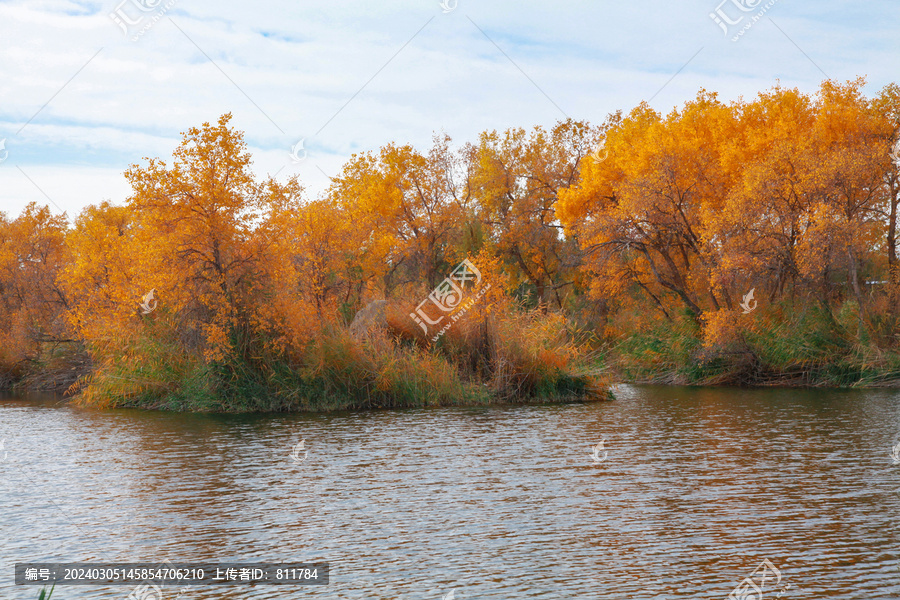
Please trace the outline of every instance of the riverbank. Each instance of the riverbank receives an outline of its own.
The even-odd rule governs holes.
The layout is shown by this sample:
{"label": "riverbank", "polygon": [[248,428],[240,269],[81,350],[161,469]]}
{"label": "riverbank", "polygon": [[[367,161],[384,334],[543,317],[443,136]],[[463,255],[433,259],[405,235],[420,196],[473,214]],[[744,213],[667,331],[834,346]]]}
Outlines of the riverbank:
{"label": "riverbank", "polygon": [[[720,385],[893,386],[900,380],[900,275],[896,230],[900,186],[896,115],[900,113],[900,87],[892,84],[868,99],[861,80],[823,83],[816,96],[775,87],[752,101],[724,104],[705,89],[673,114],[661,115],[641,105],[626,115],[615,113],[600,127],[570,120],[544,128],[483,132],[476,143],[453,148],[449,137],[436,138],[428,151],[393,144],[351,157],[323,194],[308,199],[299,180],[257,179],[243,133],[230,126],[231,114],[185,131],[169,162],[151,158],[124,171],[132,189],[125,203],[89,205],[73,220],[32,202],[14,220],[0,213],[0,377],[38,390],[61,385],[78,402],[94,407],[133,406],[192,411],[318,410],[483,404],[605,397],[609,381]],[[354,329],[361,314],[376,320]]]}
{"label": "riverbank", "polygon": [[697,319],[687,313],[679,314],[670,322],[644,326],[636,316],[626,335],[608,343],[603,362],[620,380],[630,383],[674,385],[817,387],[841,388],[856,387],[900,387],[900,353],[893,347],[895,337],[890,321],[883,319],[880,328],[868,327],[859,319],[858,305],[849,300],[833,315],[815,306],[799,306],[781,303],[747,314],[736,312]]}
{"label": "riverbank", "polygon": [[183,348],[176,331],[162,318],[144,328],[139,335],[118,337],[113,351],[70,344],[47,348],[44,359],[29,362],[15,381],[7,377],[6,386],[19,391],[50,391],[66,393],[76,404],[101,408],[136,407],[148,409],[200,412],[229,412],[318,411],[594,401],[613,398],[601,370],[587,364],[568,340],[562,317],[525,312],[505,316],[462,318],[432,344],[414,326],[392,318],[361,333],[342,325],[328,325],[289,354],[263,342],[251,343],[242,355],[233,354],[215,362]]}
{"label": "riverbank", "polygon": [[99,407],[123,407],[202,412],[312,411],[595,401],[611,398],[609,387],[613,382],[699,386],[860,387],[900,387],[900,355],[869,329],[860,330],[854,306],[844,306],[833,319],[817,308],[801,310],[785,304],[767,307],[746,315],[736,313],[711,336],[711,323],[684,312],[668,323],[654,323],[640,309],[611,318],[606,332],[622,331],[597,344],[572,342],[578,337],[561,314],[522,310],[486,318],[476,313],[460,319],[433,343],[408,317],[405,306],[381,302],[379,318],[369,310],[351,326],[334,324],[323,327],[288,353],[261,342],[249,345],[244,355],[211,362],[184,347],[177,332],[162,315],[145,323],[139,335],[117,337],[115,345],[91,349],[79,343],[45,345],[39,359],[23,363],[12,378],[8,371],[4,387],[25,391],[49,391],[68,394],[76,404]]}
{"label": "riverbank", "polygon": [[15,380],[8,376],[2,387],[23,391],[65,392],[76,404],[101,407],[130,407],[191,412],[226,412],[317,411],[598,401],[613,398],[608,388],[613,382],[670,385],[757,387],[900,387],[900,354],[892,351],[860,343],[853,314],[847,309],[832,321],[819,312],[794,312],[783,306],[778,310],[761,310],[748,320],[734,314],[736,326],[712,343],[704,337],[703,321],[684,313],[667,326],[645,327],[635,317],[627,336],[608,340],[599,354],[572,344],[562,316],[526,312],[493,321],[488,329],[481,320],[462,320],[434,345],[416,337],[417,329],[403,324],[396,314],[366,334],[342,325],[325,329],[293,356],[271,353],[254,359],[209,363],[166,340],[165,327],[157,326],[118,347],[121,352],[92,359],[81,343],[48,345],[42,359],[25,364]]}

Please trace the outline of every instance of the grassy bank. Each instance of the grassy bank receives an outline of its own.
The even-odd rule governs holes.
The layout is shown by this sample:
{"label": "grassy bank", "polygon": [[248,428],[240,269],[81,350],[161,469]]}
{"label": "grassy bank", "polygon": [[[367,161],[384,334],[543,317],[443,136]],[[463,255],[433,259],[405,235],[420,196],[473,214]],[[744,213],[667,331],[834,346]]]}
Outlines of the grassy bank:
{"label": "grassy bank", "polygon": [[893,347],[896,342],[895,324],[885,319],[873,324],[860,320],[858,304],[847,300],[834,315],[813,304],[798,306],[785,301],[748,314],[735,311],[699,319],[686,312],[674,316],[672,322],[644,323],[640,316],[635,315],[626,333],[610,343],[605,354],[605,362],[622,380],[639,383],[699,385],[755,385],[833,387],[900,387],[900,351]]}
{"label": "grassy bank", "polygon": [[243,350],[211,363],[185,346],[182,332],[164,317],[147,322],[137,334],[116,336],[103,345],[58,344],[47,348],[41,360],[27,362],[7,383],[15,389],[67,391],[77,404],[98,407],[132,407],[185,411],[243,412],[250,411],[316,411],[598,400],[608,398],[611,381],[681,385],[759,385],[813,387],[900,387],[900,353],[892,348],[896,324],[888,320],[861,321],[857,305],[848,300],[833,314],[816,305],[772,304],[746,315],[734,310],[698,318],[686,310],[672,315],[672,322],[663,322],[639,305],[610,317],[605,339],[594,335],[594,353],[561,314],[529,310],[461,319],[434,343],[427,339],[399,305],[389,312],[384,324],[359,334],[342,321],[326,323],[304,341],[279,352],[270,340],[232,345]]}
{"label": "grassy bank", "polygon": [[315,411],[594,400],[610,398],[607,385],[580,360],[561,316],[525,311],[486,319],[460,319],[435,344],[425,338],[410,319],[408,324],[399,317],[361,334],[340,323],[328,323],[307,340],[284,352],[261,340],[235,346],[244,350],[217,361],[208,361],[199,353],[186,351],[177,329],[160,317],[136,335],[123,335],[88,349],[93,359],[92,368],[67,389],[77,404],[104,408],[127,407],[188,411],[244,412],[249,411]]}

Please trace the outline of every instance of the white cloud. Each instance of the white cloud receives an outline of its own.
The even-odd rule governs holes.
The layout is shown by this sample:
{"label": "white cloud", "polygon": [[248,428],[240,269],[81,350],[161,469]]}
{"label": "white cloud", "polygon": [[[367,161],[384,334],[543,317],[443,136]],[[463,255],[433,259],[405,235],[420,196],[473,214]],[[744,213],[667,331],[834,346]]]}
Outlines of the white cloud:
{"label": "white cloud", "polygon": [[[0,4],[0,139],[6,138],[10,157],[0,165],[0,208],[16,214],[25,199],[42,198],[17,167],[29,174],[70,214],[105,198],[120,202],[128,195],[121,172],[144,156],[168,157],[184,130],[232,111],[234,126],[245,131],[257,174],[298,172],[312,194],[322,190],[333,175],[353,152],[373,150],[391,141],[427,146],[434,131],[446,131],[458,142],[472,141],[480,130],[551,124],[563,115],[599,122],[616,109],[626,110],[653,96],[652,105],[663,112],[695,96],[700,87],[720,92],[722,99],[753,96],[777,82],[812,93],[826,74],[841,81],[868,74],[871,93],[890,82],[899,53],[892,27],[899,9],[887,0],[855,5],[829,0],[803,5],[780,0],[735,44],[709,18],[719,2],[702,0],[677,3],[653,0],[637,3],[578,1],[561,4],[520,0],[483,3],[459,0],[456,10],[443,15],[438,0],[232,3],[191,0],[160,0],[172,8],[135,42],[128,40],[109,16],[122,0],[106,2],[23,1]],[[310,156],[294,166],[287,152],[302,137]],[[140,14],[127,2],[122,9],[132,16]]]}
{"label": "white cloud", "polygon": [[0,210],[13,217],[19,214],[24,207],[31,202],[49,206],[51,211],[58,214],[65,211],[72,221],[84,206],[109,200],[120,204],[127,196],[130,189],[121,171],[116,168],[76,167],[61,165],[30,165],[17,167],[4,163],[2,167],[2,200],[0,200]]}

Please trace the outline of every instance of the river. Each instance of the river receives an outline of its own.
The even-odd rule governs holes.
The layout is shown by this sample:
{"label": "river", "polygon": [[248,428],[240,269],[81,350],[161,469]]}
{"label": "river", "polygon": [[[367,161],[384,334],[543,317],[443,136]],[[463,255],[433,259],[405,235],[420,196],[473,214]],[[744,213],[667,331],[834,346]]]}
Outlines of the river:
{"label": "river", "polygon": [[[330,584],[316,587],[235,586],[190,588],[181,600],[287,598],[428,600],[591,599],[725,599],[766,561],[773,569],[762,583],[763,598],[900,599],[900,467],[889,456],[900,438],[900,392],[892,390],[803,390],[617,386],[617,401],[587,404],[432,409],[314,414],[216,415],[74,408],[51,397],[1,397],[0,415],[0,598],[36,600],[39,587],[13,585],[15,562],[330,562]],[[134,586],[69,586],[56,588],[52,599],[127,599]],[[178,590],[167,586],[165,600],[174,599]]]}

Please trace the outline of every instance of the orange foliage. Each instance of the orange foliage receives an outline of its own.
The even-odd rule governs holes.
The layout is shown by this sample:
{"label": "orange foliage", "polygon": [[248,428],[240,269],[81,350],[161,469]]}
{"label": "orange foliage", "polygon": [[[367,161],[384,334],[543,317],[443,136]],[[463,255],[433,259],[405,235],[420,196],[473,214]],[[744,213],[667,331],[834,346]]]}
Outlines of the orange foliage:
{"label": "orange foliage", "polygon": [[[701,90],[696,99],[663,118],[644,103],[606,131],[607,160],[586,166],[577,184],[561,191],[557,212],[569,235],[577,236],[587,254],[586,267],[595,295],[621,299],[633,290],[641,290],[667,317],[681,305],[697,316],[737,310],[740,297],[751,287],[773,299],[786,293],[805,292],[820,295],[827,304],[843,295],[834,277],[840,273],[861,305],[863,270],[895,260],[891,243],[888,257],[878,251],[887,230],[894,231],[899,194],[895,184],[897,168],[889,158],[889,148],[898,135],[897,102],[881,98],[871,101],[861,95],[862,79],[842,84],[826,81],[815,98],[777,87],[751,102],[721,103],[715,95]],[[721,330],[718,315],[708,318],[710,333]]]}
{"label": "orange foliage", "polygon": [[[124,172],[133,192],[122,207],[104,203],[86,208],[71,224],[32,204],[14,221],[0,213],[0,363],[7,367],[37,353],[43,341],[68,337],[84,341],[96,358],[121,355],[141,368],[132,348],[144,334],[210,365],[237,359],[261,364],[270,350],[297,362],[324,329],[338,330],[372,299],[390,299],[385,317],[396,336],[429,345],[408,313],[466,257],[481,271],[483,295],[446,339],[448,346],[470,336],[488,337],[490,328],[526,331],[523,339],[548,340],[570,327],[563,316],[577,309],[599,315],[592,324],[608,336],[626,332],[621,323],[604,317],[642,296],[659,312],[635,315],[637,327],[686,309],[702,326],[705,345],[727,346],[741,340],[743,325],[734,319],[744,294],[754,287],[761,306],[786,297],[804,296],[829,309],[850,297],[858,303],[860,321],[867,319],[867,280],[888,281],[895,297],[900,280],[895,246],[900,175],[888,152],[900,133],[900,88],[893,84],[872,100],[864,96],[862,79],[843,83],[825,81],[814,96],[776,86],[749,101],[722,102],[715,93],[701,89],[695,98],[664,116],[643,102],[626,115],[613,114],[599,128],[568,119],[552,127],[483,132],[475,143],[454,149],[448,136],[436,136],[427,152],[394,143],[350,159],[325,193],[310,201],[298,181],[256,180],[243,135],[229,127],[230,115],[185,132],[169,163],[155,157]],[[574,355],[533,342],[516,348],[494,345],[530,368],[564,369]],[[524,321],[506,318],[524,306],[533,309]],[[156,302],[149,311],[140,304],[152,289]]]}

